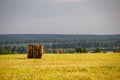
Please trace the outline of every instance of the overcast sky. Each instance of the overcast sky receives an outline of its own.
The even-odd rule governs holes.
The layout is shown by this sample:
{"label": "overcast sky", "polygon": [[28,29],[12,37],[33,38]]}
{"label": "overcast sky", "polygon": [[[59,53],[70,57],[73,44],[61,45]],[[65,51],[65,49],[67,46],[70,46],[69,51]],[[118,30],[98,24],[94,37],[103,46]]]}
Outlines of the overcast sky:
{"label": "overcast sky", "polygon": [[0,34],[120,34],[120,0],[0,0]]}

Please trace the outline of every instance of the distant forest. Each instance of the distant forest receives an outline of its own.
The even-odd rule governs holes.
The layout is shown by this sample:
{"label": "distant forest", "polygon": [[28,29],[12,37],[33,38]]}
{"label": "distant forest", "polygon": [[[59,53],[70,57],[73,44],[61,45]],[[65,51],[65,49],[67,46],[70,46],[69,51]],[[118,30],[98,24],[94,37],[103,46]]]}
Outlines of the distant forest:
{"label": "distant forest", "polygon": [[0,35],[0,53],[5,53],[3,52],[10,53],[12,52],[17,53],[26,53],[27,51],[27,46],[30,44],[40,44],[44,45],[45,49],[43,50],[47,53],[52,53],[56,52],[57,49],[62,49],[64,53],[69,53],[76,52],[74,51],[78,48],[85,48],[90,51],[94,50],[95,48],[99,48],[103,51],[112,51],[120,47],[120,35],[68,35],[52,34],[6,34],[4,35]]}

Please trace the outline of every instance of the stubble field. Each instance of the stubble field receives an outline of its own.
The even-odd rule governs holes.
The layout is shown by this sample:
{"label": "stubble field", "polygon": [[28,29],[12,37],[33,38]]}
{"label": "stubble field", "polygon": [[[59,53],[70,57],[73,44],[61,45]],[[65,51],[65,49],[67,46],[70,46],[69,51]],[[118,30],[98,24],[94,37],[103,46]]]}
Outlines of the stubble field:
{"label": "stubble field", "polygon": [[119,53],[113,54],[114,53],[108,54],[98,53],[96,54],[43,54],[43,58],[41,59],[27,59],[27,54],[2,55],[0,55],[0,80],[120,80],[120,55]]}

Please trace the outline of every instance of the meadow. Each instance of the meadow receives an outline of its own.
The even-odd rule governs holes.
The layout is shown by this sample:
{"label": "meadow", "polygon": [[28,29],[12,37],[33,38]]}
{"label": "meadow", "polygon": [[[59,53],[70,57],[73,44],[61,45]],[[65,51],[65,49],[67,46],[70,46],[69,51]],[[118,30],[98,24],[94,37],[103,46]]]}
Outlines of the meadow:
{"label": "meadow", "polygon": [[27,59],[27,54],[18,54],[4,55],[0,55],[0,80],[120,80],[120,54],[115,53],[106,54],[101,53],[97,53],[95,54],[43,54],[43,58],[41,59]]}

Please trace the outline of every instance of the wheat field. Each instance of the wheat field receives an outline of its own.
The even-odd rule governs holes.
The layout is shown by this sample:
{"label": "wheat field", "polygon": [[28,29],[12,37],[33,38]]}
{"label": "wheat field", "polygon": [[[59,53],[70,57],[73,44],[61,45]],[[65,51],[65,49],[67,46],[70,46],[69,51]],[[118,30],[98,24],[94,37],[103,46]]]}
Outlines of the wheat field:
{"label": "wheat field", "polygon": [[41,59],[27,59],[27,54],[22,54],[0,55],[0,80],[120,80],[120,55],[119,53],[113,54],[114,53],[108,54],[98,53],[96,54],[43,54],[43,58]]}

